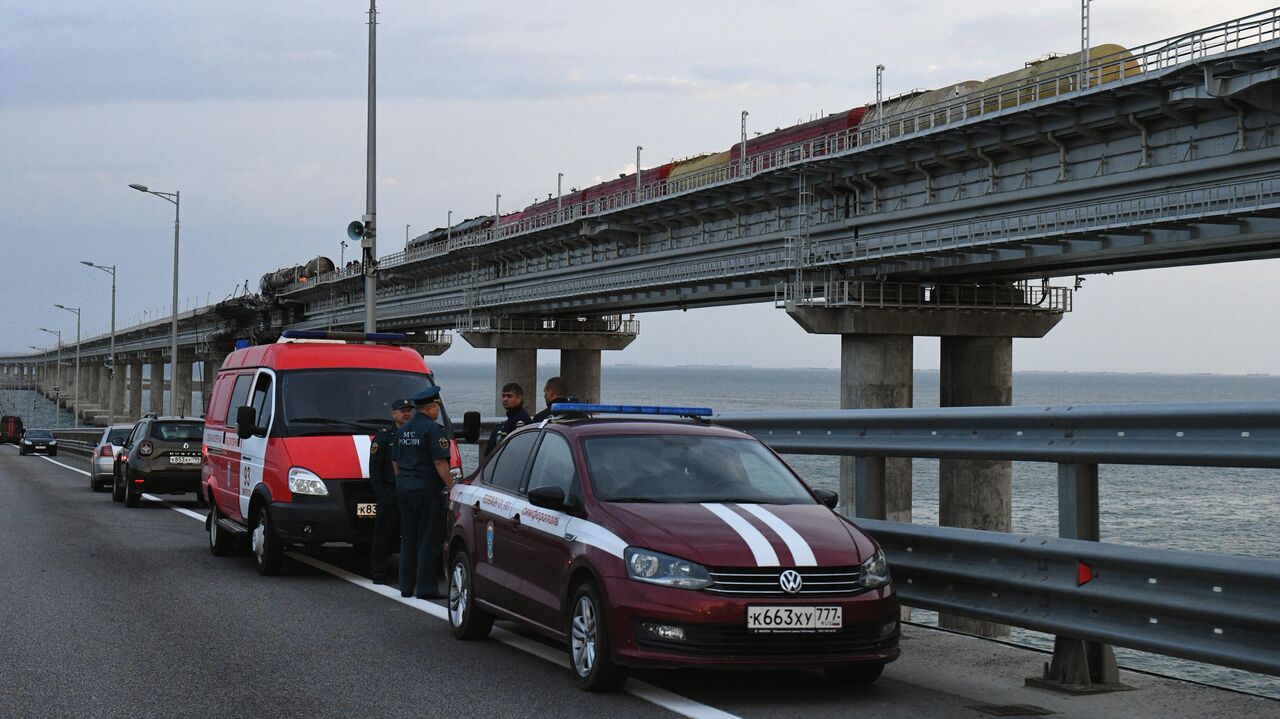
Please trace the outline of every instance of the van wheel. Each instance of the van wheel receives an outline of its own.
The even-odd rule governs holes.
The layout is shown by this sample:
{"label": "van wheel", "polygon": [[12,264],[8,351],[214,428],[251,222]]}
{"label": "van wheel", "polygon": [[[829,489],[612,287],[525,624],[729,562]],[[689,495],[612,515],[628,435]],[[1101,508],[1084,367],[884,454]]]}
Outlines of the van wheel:
{"label": "van wheel", "polygon": [[494,619],[492,615],[476,606],[469,559],[465,551],[459,550],[454,555],[449,576],[448,601],[449,618],[454,636],[460,639],[469,640],[483,639],[489,635]]}
{"label": "van wheel", "polygon": [[232,553],[234,537],[230,535],[218,526],[219,513],[215,502],[210,504],[210,512],[208,516],[208,532],[209,546],[212,556],[227,556]]}
{"label": "van wheel", "polygon": [[124,498],[123,486],[122,485],[120,468],[116,468],[113,472],[112,483],[112,498],[113,502],[121,502]]}
{"label": "van wheel", "polygon": [[127,475],[123,478],[124,492],[123,500],[126,507],[135,508],[139,505],[140,499],[140,492],[136,489],[135,484]]}
{"label": "van wheel", "polygon": [[585,690],[595,692],[609,692],[618,690],[627,678],[627,670],[612,661],[605,609],[598,590],[593,582],[588,581],[579,586],[573,597],[570,612],[570,635],[569,660],[578,686]]}
{"label": "van wheel", "polygon": [[262,576],[273,576],[281,573],[283,562],[283,545],[270,526],[269,513],[267,506],[261,506],[257,512],[252,523],[251,533],[251,549],[254,556],[257,570]]}

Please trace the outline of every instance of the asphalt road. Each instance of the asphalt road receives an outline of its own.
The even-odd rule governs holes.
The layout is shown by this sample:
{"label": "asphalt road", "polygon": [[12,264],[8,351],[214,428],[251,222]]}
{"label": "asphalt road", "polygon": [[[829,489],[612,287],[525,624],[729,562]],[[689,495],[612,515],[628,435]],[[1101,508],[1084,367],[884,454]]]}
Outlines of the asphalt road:
{"label": "asphalt road", "polygon": [[849,715],[981,717],[983,704],[1028,703],[1068,716],[1201,716],[1200,709],[1250,716],[1280,716],[1280,703],[1133,675],[1124,678],[1144,691],[1080,698],[1021,688],[1020,677],[1034,672],[1043,655],[923,629],[908,629],[903,656],[874,687],[862,690],[829,684],[820,672],[646,672],[613,695],[588,694],[575,688],[562,649],[499,625],[492,641],[460,642],[451,637],[441,604],[401,599],[396,591],[367,582],[367,560],[341,548],[291,555],[283,577],[259,577],[248,557],[216,558],[208,552],[201,511],[185,496],[130,509],[88,489],[85,458],[64,455],[56,464],[40,457],[19,457],[14,446],[0,448],[0,717],[378,717],[382,716],[537,717],[845,717]]}

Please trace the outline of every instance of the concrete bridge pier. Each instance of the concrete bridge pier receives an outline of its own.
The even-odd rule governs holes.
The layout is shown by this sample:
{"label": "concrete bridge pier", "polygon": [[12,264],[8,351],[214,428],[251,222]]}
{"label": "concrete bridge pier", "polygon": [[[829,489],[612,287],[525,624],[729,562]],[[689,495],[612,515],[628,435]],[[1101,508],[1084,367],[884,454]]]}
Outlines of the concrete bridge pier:
{"label": "concrete bridge pier", "polygon": [[126,405],[127,374],[128,366],[119,358],[111,369],[112,393],[108,398],[108,405],[110,409],[114,404],[114,414],[108,416],[108,422],[112,424],[121,421],[121,417],[125,416],[124,409]]}
{"label": "concrete bridge pier", "polygon": [[153,356],[149,362],[149,393],[148,412],[159,415],[165,411],[164,395],[165,381],[164,374],[166,365],[163,356]]}
{"label": "concrete bridge pier", "polygon": [[[517,382],[525,391],[525,409],[532,414],[540,409],[541,385],[537,379],[537,349],[559,349],[561,354],[560,376],[567,382],[570,395],[584,402],[600,402],[601,384],[601,352],[607,350],[621,350],[635,340],[639,325],[633,320],[623,322],[617,318],[587,321],[571,320],[531,321],[527,325],[511,324],[512,329],[463,331],[462,336],[472,347],[497,349],[496,375],[496,391],[508,382]],[[495,412],[502,414],[500,400],[495,397]]]}
{"label": "concrete bridge pier", "polygon": [[184,359],[180,356],[176,366],[176,375],[173,379],[171,392],[174,392],[174,412],[181,416],[191,416],[197,413],[192,409],[192,400],[193,362],[188,359]]}
{"label": "concrete bridge pier", "polygon": [[224,357],[220,355],[217,357],[203,360],[200,385],[202,398],[199,413],[201,417],[207,417],[208,407],[217,373],[221,370]]}
{"label": "concrete bridge pier", "polygon": [[142,413],[143,363],[140,358],[133,358],[127,362],[129,388],[127,403],[124,403],[127,408],[124,414],[124,421],[133,422],[140,418]]}
{"label": "concrete bridge pier", "polygon": [[103,409],[107,408],[111,389],[112,376],[111,369],[104,363],[97,364],[96,371],[96,390],[95,403],[99,408]]}

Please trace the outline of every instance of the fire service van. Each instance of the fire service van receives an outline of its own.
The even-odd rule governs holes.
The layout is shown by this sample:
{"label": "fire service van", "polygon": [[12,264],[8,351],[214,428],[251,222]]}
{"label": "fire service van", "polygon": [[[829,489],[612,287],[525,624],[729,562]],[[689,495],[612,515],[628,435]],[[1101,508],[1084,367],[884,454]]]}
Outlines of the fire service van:
{"label": "fire service van", "polygon": [[[390,407],[394,399],[412,396],[435,382],[421,354],[403,345],[405,335],[286,331],[276,343],[238,349],[227,357],[214,382],[203,438],[202,492],[211,509],[206,522],[211,553],[224,556],[247,542],[261,574],[279,574],[285,548],[333,543],[365,544],[371,540],[376,510],[374,494],[367,476],[372,435],[391,424]],[[440,418],[450,438],[452,472],[461,477],[461,461],[446,412]],[[478,433],[478,414],[472,420]]]}

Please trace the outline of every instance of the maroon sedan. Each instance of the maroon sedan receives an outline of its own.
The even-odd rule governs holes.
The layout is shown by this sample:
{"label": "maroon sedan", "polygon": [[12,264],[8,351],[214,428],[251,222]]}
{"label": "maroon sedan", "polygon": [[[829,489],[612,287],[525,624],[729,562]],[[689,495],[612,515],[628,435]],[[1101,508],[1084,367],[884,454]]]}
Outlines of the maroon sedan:
{"label": "maroon sedan", "polygon": [[[899,653],[899,607],[883,553],[871,538],[833,511],[835,493],[810,489],[774,452],[752,437],[695,419],[597,418],[592,414],[623,410],[657,414],[656,408],[557,404],[558,417],[514,431],[473,476],[453,488],[449,542],[449,615],[455,635],[466,640],[486,637],[495,618],[514,620],[569,645],[569,660],[580,686],[591,691],[617,689],[631,667],[821,667],[834,679],[860,684],[872,683]],[[710,411],[679,408],[671,413],[699,416]]]}

